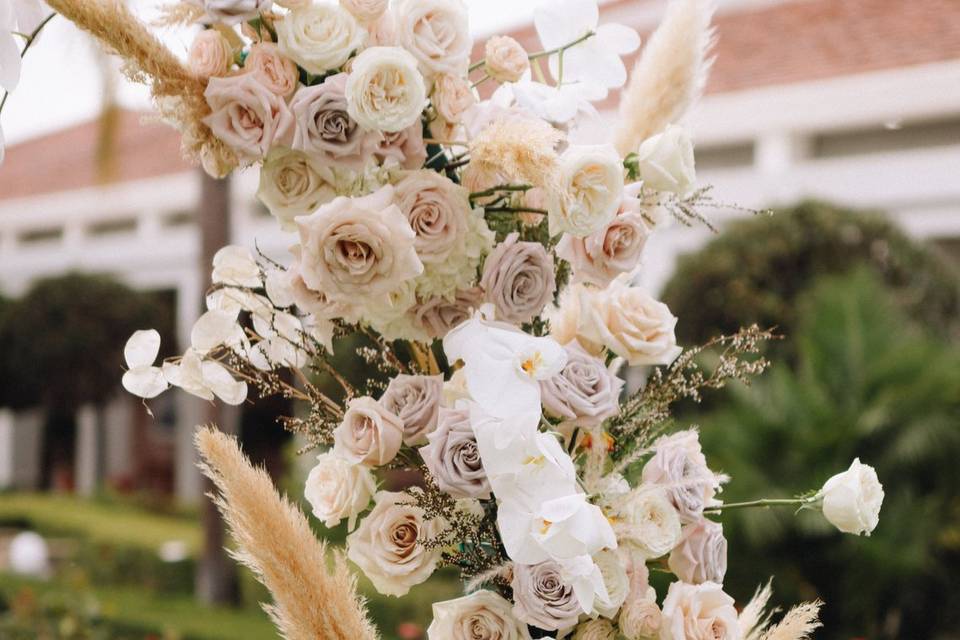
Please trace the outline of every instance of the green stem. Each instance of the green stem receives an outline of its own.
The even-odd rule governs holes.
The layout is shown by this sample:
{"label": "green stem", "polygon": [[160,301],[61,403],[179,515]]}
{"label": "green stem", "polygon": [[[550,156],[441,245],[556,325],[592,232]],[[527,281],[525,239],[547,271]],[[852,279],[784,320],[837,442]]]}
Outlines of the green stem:
{"label": "green stem", "polygon": [[568,455],[572,455],[575,449],[580,430],[577,426],[573,431],[571,437],[568,447],[567,451]]}
{"label": "green stem", "polygon": [[544,57],[560,53],[587,40],[595,35],[595,31],[589,31],[584,35],[577,39],[571,42],[554,49],[539,52],[528,56],[528,59],[532,61]]}
{"label": "green stem", "polygon": [[[21,52],[21,59],[23,58],[36,40],[42,30],[57,14],[55,13],[51,13],[35,28],[33,32],[28,35],[22,34],[17,34],[25,38],[26,43],[23,50]],[[4,92],[4,96],[0,102],[0,112],[1,114],[11,92]]]}
{"label": "green stem", "polygon": [[484,210],[488,213],[505,212],[525,212],[542,214],[546,215],[548,211],[543,209],[523,207],[491,207]]}
{"label": "green stem", "polygon": [[734,509],[758,507],[770,507],[781,506],[804,505],[811,504],[817,501],[818,495],[806,498],[772,499],[768,498],[742,502],[730,503],[705,508],[704,512],[719,512],[730,509]]}
{"label": "green stem", "polygon": [[470,193],[470,198],[473,199],[494,195],[499,192],[506,191],[525,192],[533,188],[532,185],[500,185],[482,191]]}

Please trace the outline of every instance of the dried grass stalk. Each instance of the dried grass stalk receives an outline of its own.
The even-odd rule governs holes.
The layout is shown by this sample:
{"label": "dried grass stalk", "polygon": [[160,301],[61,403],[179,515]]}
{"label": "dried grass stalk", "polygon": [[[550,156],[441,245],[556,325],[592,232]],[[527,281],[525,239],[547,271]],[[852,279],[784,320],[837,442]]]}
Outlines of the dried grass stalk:
{"label": "dried grass stalk", "polygon": [[166,5],[160,8],[160,17],[155,22],[156,25],[165,27],[191,25],[198,23],[206,16],[206,13],[201,5],[188,2],[177,2],[173,4]]}
{"label": "dried grass stalk", "polygon": [[800,604],[794,607],[775,625],[771,626],[771,618],[778,610],[767,610],[767,605],[773,593],[769,581],[764,587],[760,588],[739,616],[740,637],[744,640],[808,640],[813,632],[822,625],[817,617],[823,602],[817,601]]}
{"label": "dried grass stalk", "polygon": [[524,183],[554,191],[560,191],[556,146],[562,138],[562,134],[549,125],[541,121],[523,118],[501,118],[482,131],[470,144],[470,165],[472,170],[499,175],[513,183]]}
{"label": "dried grass stalk", "polygon": [[274,604],[264,606],[285,639],[292,640],[373,640],[379,636],[368,620],[365,605],[356,588],[356,579],[348,568],[342,555],[337,556],[332,569],[328,568],[325,544],[316,538],[302,512],[286,499],[278,494],[266,472],[251,465],[240,449],[235,439],[213,428],[204,427],[197,432],[195,443],[203,458],[202,470],[217,486],[220,494],[215,499],[239,548],[231,555],[250,568],[273,595]]}
{"label": "dried grass stalk", "polygon": [[616,146],[622,155],[635,151],[643,140],[661,131],[669,124],[678,122],[702,94],[713,60],[708,57],[715,39],[711,24],[714,8],[713,0],[673,0],[668,6],[664,19],[646,45],[632,71],[630,80],[621,97],[620,116],[615,135]]}
{"label": "dried grass stalk", "polygon": [[235,154],[214,135],[202,120],[210,111],[204,95],[207,81],[192,74],[149,30],[130,10],[123,0],[48,0],[47,4],[54,10],[99,40],[107,49],[122,58],[124,74],[133,81],[149,85],[155,103],[161,117],[181,131],[183,156],[196,163],[202,163],[210,172],[225,175],[227,169],[237,166]]}

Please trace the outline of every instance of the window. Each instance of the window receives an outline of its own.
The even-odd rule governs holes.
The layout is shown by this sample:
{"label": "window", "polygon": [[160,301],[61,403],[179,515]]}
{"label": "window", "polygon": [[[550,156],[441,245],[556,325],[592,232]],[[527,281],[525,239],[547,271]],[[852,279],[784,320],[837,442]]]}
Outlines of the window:
{"label": "window", "polygon": [[695,147],[696,166],[698,170],[728,169],[750,167],[754,164],[754,144],[749,142],[712,146],[699,146]]}
{"label": "window", "polygon": [[893,152],[915,149],[930,148],[954,145],[960,145],[960,119],[953,118],[909,123],[890,123],[862,129],[827,133],[813,136],[811,142],[811,153],[813,158],[829,158]]}

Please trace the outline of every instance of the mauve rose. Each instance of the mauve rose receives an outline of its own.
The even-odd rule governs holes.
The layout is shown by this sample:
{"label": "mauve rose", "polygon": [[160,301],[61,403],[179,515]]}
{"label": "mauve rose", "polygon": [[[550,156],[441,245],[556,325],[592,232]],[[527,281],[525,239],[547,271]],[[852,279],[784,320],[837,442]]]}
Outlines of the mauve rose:
{"label": "mauve rose", "polygon": [[723,592],[721,585],[709,582],[699,585],[692,585],[678,581],[671,583],[663,603],[659,640],[736,640],[741,637],[738,622],[738,615],[733,598]]}
{"label": "mauve rose", "polygon": [[423,140],[422,125],[417,122],[407,128],[396,132],[380,132],[380,137],[373,149],[373,155],[377,162],[385,165],[394,163],[405,169],[411,170],[420,168],[424,163],[427,157],[426,152],[426,146]]}
{"label": "mauve rose", "polygon": [[697,522],[685,525],[682,529],[682,536],[680,544],[674,548],[669,557],[669,569],[685,582],[695,584],[706,582],[722,583],[727,567],[727,542],[724,538],[722,524],[704,518]]}
{"label": "mauve rose", "polygon": [[474,310],[478,309],[483,302],[483,291],[479,288],[474,288],[456,291],[452,300],[439,296],[420,302],[411,310],[417,324],[433,339],[443,338],[449,331],[469,318]]}
{"label": "mauve rose", "polygon": [[560,373],[540,383],[542,403],[548,413],[579,426],[594,426],[619,413],[619,395],[625,382],[608,369],[603,361],[591,355],[577,342],[573,341],[564,346],[568,356],[566,365]]}
{"label": "mauve rose", "polygon": [[490,486],[480,458],[476,437],[470,422],[469,409],[440,409],[437,429],[427,436],[429,444],[419,449],[421,455],[440,488],[455,498],[490,498]]}
{"label": "mauve rose", "polygon": [[344,92],[348,75],[341,73],[326,78],[323,83],[299,89],[291,102],[290,106],[295,118],[292,147],[313,156],[356,170],[362,168],[369,158],[376,143],[375,137],[362,129],[347,113],[347,104]]}
{"label": "mauve rose", "polygon": [[401,445],[403,434],[403,422],[370,397],[359,397],[350,401],[341,423],[334,431],[334,453],[345,459],[370,466],[380,466],[392,460],[397,454]]}
{"label": "mauve rose", "polygon": [[228,145],[243,162],[252,162],[265,156],[276,141],[284,137],[293,123],[293,116],[283,99],[262,85],[254,75],[243,74],[229,77],[210,79],[205,94],[212,113],[202,120],[212,131],[214,135]]}
{"label": "mauve rose", "polygon": [[269,11],[272,5],[272,0],[202,0],[203,7],[211,20],[228,24],[235,24],[256,17],[259,13]]}
{"label": "mauve rose", "polygon": [[572,265],[572,282],[583,282],[601,287],[605,287],[620,274],[632,272],[639,264],[649,233],[649,227],[641,213],[628,207],[635,199],[632,194],[636,186],[631,185],[625,189],[624,201],[617,216],[603,228],[588,236],[580,238],[569,234],[564,234],[556,248],[557,255]]}
{"label": "mauve rose", "polygon": [[485,70],[493,79],[499,82],[517,82],[530,67],[528,55],[520,43],[508,36],[495,36],[486,41],[485,48]]}
{"label": "mauve rose", "polygon": [[296,90],[299,83],[299,72],[295,63],[281,54],[276,44],[268,42],[262,42],[251,45],[250,50],[244,62],[244,72],[254,74],[263,85],[273,92],[285,98],[289,98]]}
{"label": "mauve rose", "polygon": [[219,32],[213,29],[207,29],[197,34],[191,46],[188,56],[188,63],[191,70],[195,75],[205,78],[225,75],[230,69],[233,63],[233,52],[231,46]]}
{"label": "mauve rose", "polygon": [[432,170],[422,170],[409,173],[395,185],[395,202],[408,221],[416,236],[414,243],[418,256],[424,264],[443,262],[449,259],[453,251],[462,245],[467,228],[467,219],[471,210],[468,191],[444,176]]}
{"label": "mauve rose", "polygon": [[642,472],[642,482],[661,485],[684,523],[692,523],[700,520],[705,507],[714,504],[714,497],[720,486],[720,480],[707,466],[706,459],[702,451],[697,432],[692,430],[687,430],[659,438],[654,444],[654,454],[646,463]]}
{"label": "mauve rose", "polygon": [[535,242],[518,242],[518,233],[511,233],[503,242],[496,246],[486,259],[481,285],[485,292],[486,300],[494,305],[499,319],[518,324],[528,322],[541,313],[546,304],[552,299],[556,286],[553,260],[542,244]]}
{"label": "mauve rose", "polygon": [[422,273],[423,267],[414,248],[415,235],[404,216],[395,204],[393,188],[388,185],[367,196],[356,198],[339,197],[317,209],[312,215],[297,217],[296,222],[300,236],[299,272],[307,286],[316,291],[322,291],[331,300],[353,304],[359,299],[385,295],[399,288],[403,282]]}
{"label": "mauve rose", "polygon": [[359,313],[353,305],[343,301],[332,302],[323,292],[313,290],[306,285],[299,271],[299,247],[295,247],[292,251],[295,261],[287,270],[290,287],[295,303],[300,310],[311,315],[320,320],[327,321],[342,318],[350,324],[359,321]]}
{"label": "mauve rose", "polygon": [[575,625],[582,610],[572,585],[565,583],[562,578],[560,565],[554,561],[549,560],[535,565],[514,565],[512,584],[514,603],[514,615],[521,621],[547,631],[554,631]]}
{"label": "mauve rose", "polygon": [[400,419],[403,425],[403,441],[409,445],[423,443],[430,432],[436,429],[443,384],[442,376],[431,376],[399,374],[391,380],[380,401],[381,405]]}

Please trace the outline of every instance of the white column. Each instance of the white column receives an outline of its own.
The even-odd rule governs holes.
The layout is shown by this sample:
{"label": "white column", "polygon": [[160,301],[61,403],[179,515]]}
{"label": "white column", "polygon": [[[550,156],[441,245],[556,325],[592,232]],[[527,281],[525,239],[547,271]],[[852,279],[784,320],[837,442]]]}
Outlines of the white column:
{"label": "white column", "polygon": [[14,424],[14,415],[12,411],[8,409],[0,409],[0,489],[6,489],[14,487],[14,459],[15,455]]}
{"label": "white column", "polygon": [[79,495],[86,496],[93,496],[98,489],[100,474],[100,436],[98,426],[99,415],[95,407],[91,405],[85,405],[77,411],[75,418],[76,426],[75,483],[76,490]]}
{"label": "white column", "polygon": [[791,171],[795,165],[809,155],[808,139],[799,133],[788,131],[775,131],[764,134],[755,141],[755,168],[761,177],[761,183],[766,186],[766,191],[763,195],[766,201],[770,203],[792,202],[802,196],[796,183],[791,178]]}
{"label": "white column", "polygon": [[[197,458],[193,442],[194,429],[202,419],[204,401],[179,390],[175,390],[177,409],[177,423],[175,427],[174,452],[174,473],[175,493],[178,500],[185,504],[195,504],[202,498],[202,476],[197,466]],[[183,349],[190,344],[190,333],[194,323],[201,313],[201,292],[199,288],[199,279],[195,271],[190,271],[182,278],[177,291],[177,331],[179,344]]]}

